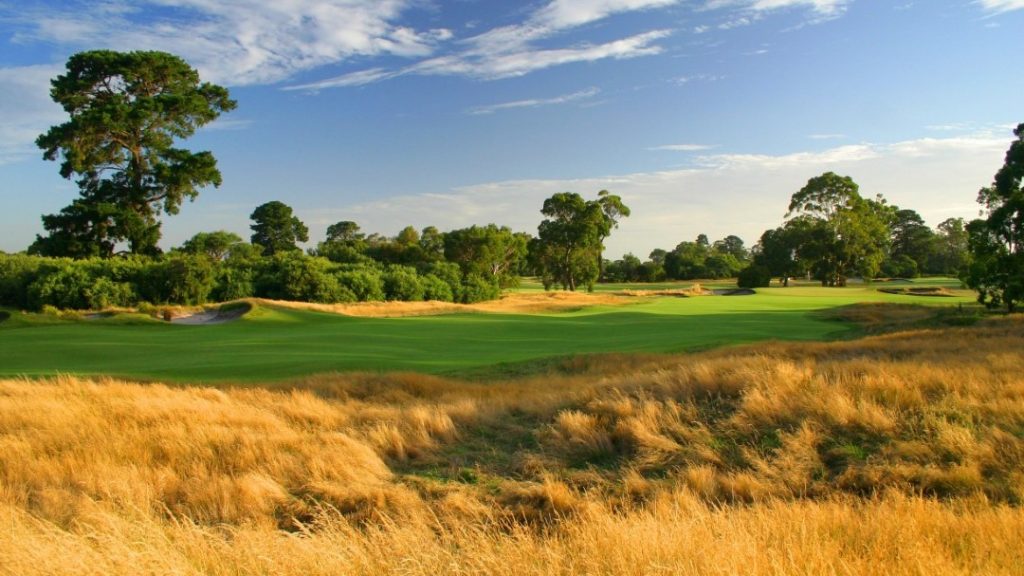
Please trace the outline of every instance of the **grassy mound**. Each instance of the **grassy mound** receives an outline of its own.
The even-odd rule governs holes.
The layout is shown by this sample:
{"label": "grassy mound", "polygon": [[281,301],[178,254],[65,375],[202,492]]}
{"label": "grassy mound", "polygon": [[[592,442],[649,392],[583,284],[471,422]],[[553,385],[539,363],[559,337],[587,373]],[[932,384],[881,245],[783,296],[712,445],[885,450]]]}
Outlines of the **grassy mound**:
{"label": "grassy mound", "polygon": [[313,377],[270,388],[201,388],[64,378],[40,382],[0,381],[0,517],[6,528],[0,539],[1,573],[67,572],[84,564],[106,574],[189,572],[220,574],[401,574],[734,573],[1012,573],[1024,564],[1024,380],[1024,318],[1002,318],[963,327],[895,333],[851,342],[753,345],[682,356],[593,357],[570,376],[547,375],[487,385],[414,374],[359,374]]}

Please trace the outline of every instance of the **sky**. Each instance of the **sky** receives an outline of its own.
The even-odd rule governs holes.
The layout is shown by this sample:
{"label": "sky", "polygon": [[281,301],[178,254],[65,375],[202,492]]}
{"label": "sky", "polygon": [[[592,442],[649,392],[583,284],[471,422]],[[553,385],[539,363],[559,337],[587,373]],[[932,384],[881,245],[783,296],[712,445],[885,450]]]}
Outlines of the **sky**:
{"label": "sky", "polygon": [[0,0],[0,251],[23,251],[42,230],[40,218],[71,203],[78,191],[33,144],[36,137],[67,117],[49,98],[49,84],[73,53],[89,49],[160,50],[182,56],[207,80],[228,87],[239,106],[178,145],[214,153],[223,177],[222,187],[205,189],[176,216],[164,216],[162,247],[170,249],[198,232],[225,229],[248,239],[251,211],[271,199],[285,202],[309,227],[312,247],[331,223],[353,219],[366,231],[392,235],[408,225],[446,230],[491,222],[535,234],[544,198],[569,190],[593,199],[602,188],[620,196],[632,212],[606,242],[608,258],[669,248],[704,233],[713,241],[734,233],[752,246],[764,230],[782,225],[790,196],[813,177],[830,170],[854,178],[866,198],[882,194],[891,204],[917,210],[932,227],[950,217],[978,217],[977,190],[991,182],[1024,115],[1024,0],[545,0],[513,2],[484,0]]}

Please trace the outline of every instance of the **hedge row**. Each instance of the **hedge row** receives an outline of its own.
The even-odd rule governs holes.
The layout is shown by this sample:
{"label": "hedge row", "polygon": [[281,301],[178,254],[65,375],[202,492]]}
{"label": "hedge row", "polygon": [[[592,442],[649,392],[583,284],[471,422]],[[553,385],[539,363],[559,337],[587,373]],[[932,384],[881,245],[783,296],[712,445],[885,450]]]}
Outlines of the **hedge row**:
{"label": "hedge row", "polygon": [[468,303],[497,298],[501,292],[496,280],[476,275],[464,275],[457,264],[443,262],[427,264],[418,269],[410,266],[365,264],[336,264],[324,258],[290,252],[271,257],[240,260],[212,261],[204,256],[177,254],[158,259],[134,258],[77,260],[21,255],[0,254],[0,305],[38,311],[48,305],[63,309],[95,310],[111,307],[134,307],[140,303],[193,305],[252,297],[323,303],[396,300],[401,301],[435,300]]}

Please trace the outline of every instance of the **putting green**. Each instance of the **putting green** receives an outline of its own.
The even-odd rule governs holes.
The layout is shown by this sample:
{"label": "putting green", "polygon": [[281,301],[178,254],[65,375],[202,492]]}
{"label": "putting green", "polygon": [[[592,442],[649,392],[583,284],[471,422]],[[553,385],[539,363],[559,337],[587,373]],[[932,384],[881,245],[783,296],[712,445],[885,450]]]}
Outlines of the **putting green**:
{"label": "putting green", "polygon": [[438,374],[458,374],[504,363],[525,362],[558,356],[608,352],[673,352],[765,340],[822,340],[839,336],[852,328],[823,318],[815,311],[866,301],[938,304],[970,303],[971,297],[937,298],[883,294],[872,288],[829,289],[800,287],[761,289],[756,296],[661,297],[622,307],[597,306],[572,312],[527,314],[455,314],[398,318],[360,318],[300,310],[260,307],[235,322],[212,325],[186,326],[129,316],[81,320],[60,320],[50,316],[15,313],[0,325],[0,376],[101,375],[180,382],[269,381],[331,371],[410,371]]}

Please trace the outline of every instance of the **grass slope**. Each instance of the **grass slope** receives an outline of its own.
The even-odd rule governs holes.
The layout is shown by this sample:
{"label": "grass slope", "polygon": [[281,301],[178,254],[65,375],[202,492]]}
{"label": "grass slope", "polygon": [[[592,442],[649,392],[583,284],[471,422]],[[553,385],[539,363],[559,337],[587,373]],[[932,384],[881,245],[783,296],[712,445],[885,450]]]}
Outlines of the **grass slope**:
{"label": "grass slope", "polygon": [[869,575],[1020,574],[1024,561],[1024,355],[1024,317],[987,319],[972,327],[914,331],[832,343],[764,343],[647,360],[648,365],[622,371],[616,358],[580,374],[481,384],[419,375],[329,375],[277,387],[179,387],[66,377],[44,381],[0,380],[0,575],[68,574],[359,575],[752,574],[860,574]]}
{"label": "grass slope", "polygon": [[278,380],[324,372],[353,371],[412,371],[431,374],[479,373],[498,365],[532,362],[547,358],[610,352],[674,352],[771,339],[792,340],[820,340],[839,336],[851,328],[827,319],[816,312],[863,301],[942,304],[970,301],[966,298],[941,299],[885,294],[866,288],[828,289],[799,287],[783,289],[763,289],[756,296],[642,299],[641,303],[623,307],[595,306],[572,312],[521,314],[453,314],[400,318],[359,318],[301,310],[260,307],[236,322],[206,326],[170,325],[134,315],[88,320],[63,320],[50,316],[15,314],[0,326],[0,375],[33,377],[59,374],[102,375],[181,382],[249,382]]}

